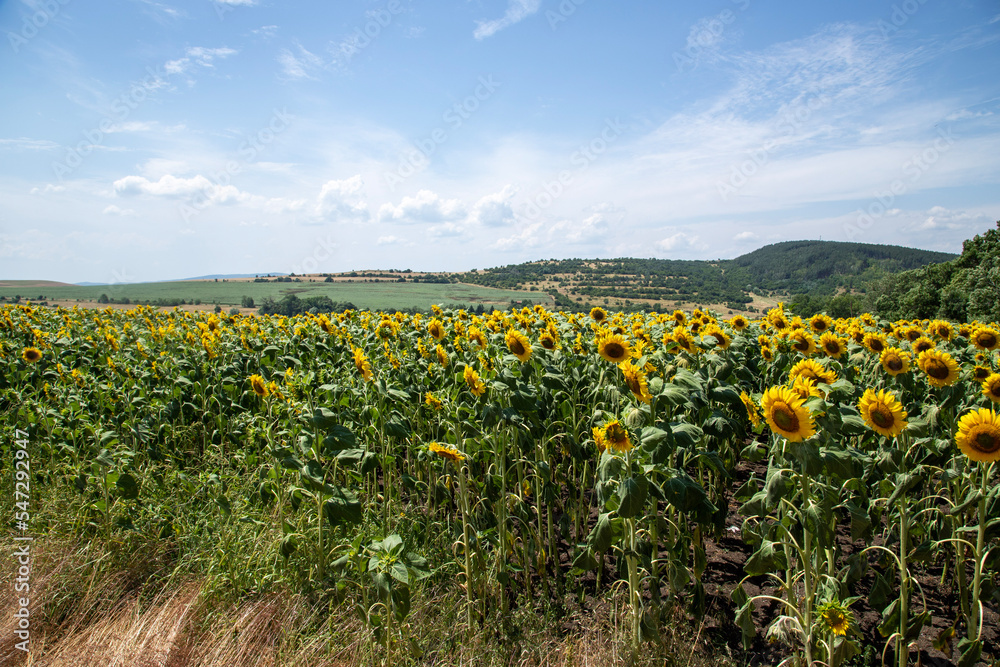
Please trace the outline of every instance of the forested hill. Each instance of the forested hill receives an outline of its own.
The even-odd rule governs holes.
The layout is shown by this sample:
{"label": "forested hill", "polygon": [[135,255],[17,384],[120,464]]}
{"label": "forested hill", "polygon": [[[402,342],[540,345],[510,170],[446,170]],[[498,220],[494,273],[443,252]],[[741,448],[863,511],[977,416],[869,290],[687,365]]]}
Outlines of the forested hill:
{"label": "forested hill", "polygon": [[559,307],[579,309],[613,300],[629,300],[638,305],[726,304],[729,308],[742,310],[753,301],[751,294],[766,294],[826,301],[838,292],[858,290],[863,292],[871,282],[896,273],[954,259],[956,255],[895,246],[827,241],[790,241],[766,246],[735,259],[714,261],[639,259],[635,258],[543,260],[470,272],[457,276],[460,281],[501,288],[547,291],[555,296]]}
{"label": "forested hill", "polygon": [[955,259],[957,255],[898,246],[828,241],[787,241],[766,246],[721,264],[726,268],[745,276],[747,283],[757,289],[787,291],[793,293],[829,293],[840,287],[851,287],[885,275],[924,267],[929,264],[945,262]]}

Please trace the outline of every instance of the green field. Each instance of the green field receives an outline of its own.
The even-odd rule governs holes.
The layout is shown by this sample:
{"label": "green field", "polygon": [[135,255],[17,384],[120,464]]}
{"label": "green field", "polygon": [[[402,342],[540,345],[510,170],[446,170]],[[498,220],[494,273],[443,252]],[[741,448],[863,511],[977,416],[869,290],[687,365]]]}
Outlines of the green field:
{"label": "green field", "polygon": [[114,302],[127,298],[133,303],[169,299],[183,299],[187,304],[199,299],[202,304],[217,304],[225,306],[239,306],[244,296],[250,296],[258,306],[267,296],[279,302],[283,297],[293,294],[302,299],[324,295],[336,302],[350,302],[359,308],[382,310],[413,308],[427,309],[433,304],[508,307],[511,301],[532,301],[552,308],[554,301],[547,293],[498,289],[460,283],[454,284],[375,282],[366,283],[359,279],[354,282],[310,282],[262,282],[201,280],[89,286],[62,285],[37,281],[0,281],[0,297],[13,298],[18,295],[24,300],[95,301],[104,293]]}

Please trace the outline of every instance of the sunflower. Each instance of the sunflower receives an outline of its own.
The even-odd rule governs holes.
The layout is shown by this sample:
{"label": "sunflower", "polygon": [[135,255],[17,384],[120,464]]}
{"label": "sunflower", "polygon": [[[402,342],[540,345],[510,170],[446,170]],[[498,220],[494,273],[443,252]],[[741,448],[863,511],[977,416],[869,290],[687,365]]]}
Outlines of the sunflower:
{"label": "sunflower", "polygon": [[810,318],[809,323],[811,329],[817,334],[821,334],[829,330],[833,323],[832,318],[824,314],[817,314]]}
{"label": "sunflower", "polygon": [[446,368],[449,364],[450,359],[447,351],[439,343],[436,347],[435,352],[438,362],[441,366]]}
{"label": "sunflower", "polygon": [[438,455],[443,458],[459,463],[467,457],[464,454],[451,445],[445,445],[435,442],[431,442],[428,446],[429,451]]}
{"label": "sunflower", "polygon": [[23,350],[22,354],[22,358],[25,362],[30,363],[34,363],[40,360],[42,356],[42,352],[38,348],[32,347],[28,347]]}
{"label": "sunflower", "polygon": [[885,372],[894,377],[909,371],[911,358],[909,353],[896,347],[889,347],[880,354],[880,362]]}
{"label": "sunflower", "polygon": [[269,394],[267,383],[262,376],[255,374],[248,377],[252,390],[260,397],[265,397]]}
{"label": "sunflower", "polygon": [[1000,373],[991,373],[982,383],[982,393],[995,403],[1000,403]]}
{"label": "sunflower", "polygon": [[838,360],[846,351],[846,341],[831,331],[827,331],[820,336],[819,346],[827,356]]}
{"label": "sunflower", "polygon": [[815,340],[812,335],[802,329],[798,329],[791,332],[788,336],[788,338],[793,348],[805,356],[810,356],[816,352],[816,345]]}
{"label": "sunflower", "polygon": [[589,314],[592,320],[598,323],[604,322],[607,318],[607,314],[605,310],[599,307],[595,307],[591,309]]}
{"label": "sunflower", "polygon": [[760,414],[756,405],[748,393],[745,390],[741,392],[740,397],[747,411],[748,416],[752,424],[754,429],[758,428],[760,424]]}
{"label": "sunflower", "polygon": [[935,348],[936,344],[933,340],[926,336],[921,336],[912,343],[913,352],[918,355],[923,352]]}
{"label": "sunflower", "polygon": [[463,372],[464,379],[473,394],[478,397],[485,393],[485,386],[478,374],[471,366],[466,366]]}
{"label": "sunflower", "polygon": [[795,364],[789,371],[790,378],[801,376],[812,379],[819,383],[831,384],[836,381],[836,374],[832,371],[828,370],[815,360],[809,359],[804,359]]}
{"label": "sunflower", "polygon": [[750,323],[746,318],[741,315],[736,315],[730,320],[730,324],[736,332],[741,332],[749,327]]}
{"label": "sunflower", "polygon": [[604,435],[604,431],[603,427],[592,427],[592,435],[599,454],[603,452],[607,447],[607,443]]}
{"label": "sunflower", "polygon": [[872,332],[864,334],[863,342],[864,346],[874,353],[879,355],[886,347],[886,343],[884,337],[880,334]]}
{"label": "sunflower", "polygon": [[606,333],[599,336],[597,341],[598,351],[601,357],[608,361],[615,363],[620,363],[626,360],[630,357],[630,346],[628,342],[621,334],[613,333]]}
{"label": "sunflower", "polygon": [[934,386],[941,387],[953,384],[959,378],[959,366],[949,354],[933,349],[918,354],[917,363],[928,377],[928,382]]}
{"label": "sunflower", "polygon": [[906,418],[907,414],[893,393],[881,389],[877,394],[874,389],[868,388],[864,393],[859,402],[858,407],[863,419],[868,426],[884,436],[892,438],[898,436],[907,426]]}
{"label": "sunflower", "polygon": [[811,397],[821,397],[823,396],[817,387],[814,379],[800,375],[795,377],[793,381],[790,385],[791,389],[804,400],[807,400]]}
{"label": "sunflower", "polygon": [[552,350],[556,349],[557,345],[557,341],[555,337],[550,331],[544,331],[539,338],[539,341],[543,348],[548,350]]}
{"label": "sunflower", "polygon": [[694,354],[696,351],[695,341],[686,328],[682,327],[678,327],[673,331],[672,339],[678,344],[680,348],[689,353]]}
{"label": "sunflower", "polygon": [[986,408],[981,408],[968,413],[959,420],[956,442],[962,452],[973,461],[992,462],[1000,461],[1000,415]]}
{"label": "sunflower", "polygon": [[977,383],[982,383],[985,379],[991,375],[991,369],[985,366],[976,364],[973,369],[971,375],[972,380]]}
{"label": "sunflower", "polygon": [[768,321],[776,330],[781,331],[789,327],[789,323],[780,304],[779,306],[768,311],[766,316]]}
{"label": "sunflower", "polygon": [[953,336],[954,330],[950,323],[942,320],[934,320],[928,328],[928,332],[933,334],[946,341],[950,341]]}
{"label": "sunflower", "polygon": [[972,336],[972,342],[978,350],[993,350],[1000,346],[1000,334],[994,329],[990,327],[979,327],[974,332]]}
{"label": "sunflower", "polygon": [[511,353],[515,355],[521,362],[527,361],[531,357],[532,349],[529,340],[523,333],[516,329],[512,328],[506,332],[505,341]]}
{"label": "sunflower", "polygon": [[485,348],[487,344],[487,341],[481,329],[475,326],[470,326],[467,333],[467,337],[470,341],[474,342],[481,348]]}
{"label": "sunflower", "polygon": [[824,626],[835,636],[846,636],[851,627],[852,621],[852,613],[842,603],[835,601],[830,601],[818,605],[816,611]]}
{"label": "sunflower", "polygon": [[714,324],[710,324],[705,329],[702,335],[706,338],[713,338],[719,348],[728,349],[731,343],[730,337],[718,326]]}
{"label": "sunflower", "polygon": [[643,370],[636,366],[630,361],[626,361],[618,366],[621,370],[628,386],[631,392],[641,401],[647,404],[651,402],[652,397],[648,389],[648,385],[646,375]]}
{"label": "sunflower", "polygon": [[675,323],[676,326],[684,326],[687,322],[687,316],[685,312],[681,310],[676,310],[672,313],[671,318]]}
{"label": "sunflower", "polygon": [[372,372],[370,362],[361,348],[353,348],[353,355],[356,368],[361,373],[364,380],[369,382],[372,378]]}
{"label": "sunflower", "polygon": [[427,392],[425,395],[425,404],[434,410],[441,410],[443,407],[443,402],[438,398],[431,392]]}
{"label": "sunflower", "polygon": [[620,423],[616,418],[609,422],[605,423],[602,428],[605,446],[618,452],[623,453],[632,449],[633,445],[626,429]]}
{"label": "sunflower", "polygon": [[445,335],[445,331],[443,323],[439,320],[435,318],[428,323],[427,328],[429,334],[436,340],[441,340]]}
{"label": "sunflower", "polygon": [[918,326],[910,326],[905,328],[903,332],[903,336],[908,342],[913,343],[920,338],[923,334],[922,329]]}
{"label": "sunflower", "polygon": [[774,359],[774,352],[772,348],[768,346],[761,346],[761,355],[764,360],[769,362]]}
{"label": "sunflower", "polygon": [[813,419],[802,398],[790,389],[783,386],[777,386],[766,389],[761,399],[761,409],[768,424],[773,432],[783,436],[793,443],[812,437],[815,432]]}

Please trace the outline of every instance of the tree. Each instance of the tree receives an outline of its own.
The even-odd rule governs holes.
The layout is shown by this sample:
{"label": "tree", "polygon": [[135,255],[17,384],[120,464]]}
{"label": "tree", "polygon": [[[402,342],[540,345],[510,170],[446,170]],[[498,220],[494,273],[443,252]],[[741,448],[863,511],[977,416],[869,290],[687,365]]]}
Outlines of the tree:
{"label": "tree", "polygon": [[249,296],[243,296],[241,303],[242,307],[247,308],[255,308],[255,303],[253,298]]}

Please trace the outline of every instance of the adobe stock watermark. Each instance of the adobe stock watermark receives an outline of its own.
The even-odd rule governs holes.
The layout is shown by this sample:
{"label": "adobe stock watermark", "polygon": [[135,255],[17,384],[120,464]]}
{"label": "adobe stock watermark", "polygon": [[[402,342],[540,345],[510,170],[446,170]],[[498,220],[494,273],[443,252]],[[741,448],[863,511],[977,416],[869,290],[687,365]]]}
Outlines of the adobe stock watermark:
{"label": "adobe stock watermark", "polygon": [[879,19],[877,25],[883,37],[888,37],[902,28],[920,9],[929,0],[904,0],[903,2],[892,5],[892,11],[889,17],[889,20]]}
{"label": "adobe stock watermark", "polygon": [[844,231],[848,241],[855,241],[874,225],[875,221],[886,215],[892,208],[896,198],[904,194],[951,149],[955,142],[950,129],[937,128],[938,136],[931,144],[902,163],[901,170],[904,177],[893,180],[885,190],[876,192],[874,198],[868,206],[855,212],[856,218],[854,222],[845,224]]}
{"label": "adobe stock watermark", "polygon": [[30,473],[31,463],[28,448],[29,443],[28,432],[16,428],[11,452],[14,459],[14,499],[16,527],[20,534],[12,537],[17,544],[12,554],[17,566],[14,589],[20,596],[15,599],[17,610],[12,614],[17,620],[15,633],[20,642],[15,643],[15,649],[28,653],[30,638],[30,600],[31,564],[32,560],[31,549],[32,536],[27,534],[30,524]]}
{"label": "adobe stock watermark", "polygon": [[584,4],[587,0],[562,0],[557,7],[557,11],[547,10],[545,15],[551,29],[555,31],[561,23],[568,21],[571,16],[576,12],[578,7]]}
{"label": "adobe stock watermark", "polygon": [[426,136],[415,141],[412,149],[399,155],[396,171],[384,172],[384,179],[392,192],[409,177],[425,169],[430,163],[430,157],[450,138],[449,131],[454,132],[463,126],[472,116],[496,91],[502,85],[490,75],[480,76],[473,93],[456,103],[442,114],[441,118],[446,127],[437,127]]}
{"label": "adobe stock watermark", "polygon": [[[737,15],[732,9],[726,8],[716,15],[701,20],[691,27],[700,26],[698,30],[688,36],[688,42],[683,51],[675,51],[672,56],[678,72],[683,72],[686,67],[694,68],[697,63],[698,59],[705,50],[715,45],[724,33],[727,27],[736,21]],[[750,7],[750,0],[730,0],[741,13]]]}
{"label": "adobe stock watermark", "polygon": [[368,19],[363,26],[357,26],[348,37],[342,40],[335,50],[348,61],[349,61],[373,43],[380,35],[382,31],[390,25],[395,17],[404,11],[400,0],[390,0],[385,6],[367,13]]}
{"label": "adobe stock watermark", "polygon": [[231,186],[233,177],[239,174],[245,166],[256,160],[259,154],[290,126],[290,117],[286,109],[275,110],[267,123],[255,132],[246,136],[237,149],[236,154],[240,159],[233,159],[226,162],[224,168],[205,177],[211,184],[212,188],[204,188],[179,205],[179,212],[185,222],[190,222],[191,218],[209,206],[218,190]]}
{"label": "adobe stock watermark", "polygon": [[15,54],[20,52],[21,48],[26,45],[58,15],[63,7],[72,0],[45,0],[37,5],[38,9],[32,15],[23,17],[20,32],[8,32],[8,41]]}
{"label": "adobe stock watermark", "polygon": [[588,142],[580,146],[570,157],[570,162],[576,169],[560,171],[553,180],[542,182],[535,195],[529,197],[520,216],[532,221],[537,220],[545,209],[549,208],[565,191],[574,181],[575,177],[586,171],[623,133],[624,127],[618,117],[614,119],[606,119],[604,127],[600,133]]}
{"label": "adobe stock watermark", "polygon": [[[770,161],[772,152],[784,144],[779,138],[769,140],[762,145],[747,152],[747,158],[731,167],[729,178],[725,181],[717,181],[717,190],[723,202],[728,202],[730,197],[735,195]],[[791,137],[800,131],[803,125],[808,122],[814,113],[829,104],[830,100],[825,96],[815,96],[788,110],[778,118],[775,128],[784,137]]]}
{"label": "adobe stock watermark", "polygon": [[149,99],[151,92],[164,85],[165,76],[159,68],[147,67],[145,77],[131,84],[128,91],[115,99],[110,106],[109,111],[96,127],[83,132],[83,140],[68,148],[62,160],[52,162],[52,168],[55,176],[61,180],[83,164],[85,158],[102,145],[107,135],[111,133],[117,124],[124,122],[136,108]]}
{"label": "adobe stock watermark", "polygon": [[317,272],[321,264],[332,257],[337,246],[331,234],[316,240],[316,245],[312,253],[301,261],[293,266],[291,272],[297,275],[311,274]]}

